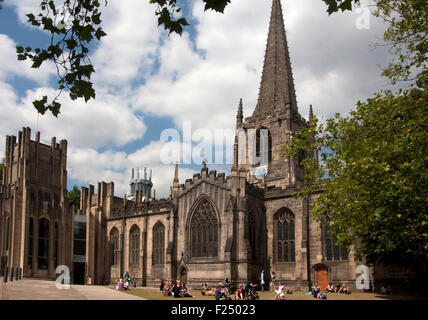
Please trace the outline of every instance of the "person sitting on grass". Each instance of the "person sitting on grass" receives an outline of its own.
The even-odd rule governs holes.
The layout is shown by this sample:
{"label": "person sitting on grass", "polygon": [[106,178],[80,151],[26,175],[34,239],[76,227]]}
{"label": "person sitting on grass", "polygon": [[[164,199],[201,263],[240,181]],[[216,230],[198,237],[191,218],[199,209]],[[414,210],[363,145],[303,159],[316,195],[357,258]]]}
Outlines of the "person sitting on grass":
{"label": "person sitting on grass", "polygon": [[216,294],[217,288],[213,288],[210,290],[209,291],[208,286],[209,285],[205,284],[206,288],[205,295],[210,296],[215,296]]}
{"label": "person sitting on grass", "polygon": [[236,291],[235,300],[244,300],[244,293],[242,285],[242,283],[241,282],[238,286],[238,289]]}
{"label": "person sitting on grass", "polygon": [[159,286],[161,294],[163,294],[163,292],[165,284],[164,279],[162,279],[161,282],[160,286]]}
{"label": "person sitting on grass", "polygon": [[124,284],[122,279],[120,279],[117,285],[116,290],[121,291],[124,289]]}
{"label": "person sitting on grass", "polygon": [[334,292],[335,291],[334,287],[332,283],[329,283],[329,284],[326,289],[326,292]]}
{"label": "person sitting on grass", "polygon": [[339,293],[341,286],[340,282],[339,284],[338,282],[335,288],[335,292],[338,293]]}
{"label": "person sitting on grass", "polygon": [[206,292],[208,289],[208,288],[207,284],[201,283],[201,289],[200,289],[202,297],[203,296],[205,296]]}
{"label": "person sitting on grass", "polygon": [[312,292],[313,297],[316,298],[317,298],[317,297],[320,292],[320,288],[318,284],[315,284],[312,288],[311,290]]}
{"label": "person sitting on grass", "polygon": [[215,294],[216,300],[231,300],[229,296],[229,292],[227,288],[220,282]]}
{"label": "person sitting on grass", "polygon": [[286,300],[284,292],[284,286],[280,283],[282,282],[278,282],[278,285],[275,291],[274,299],[277,300]]}
{"label": "person sitting on grass", "polygon": [[168,281],[164,284],[163,291],[163,295],[166,296],[172,296],[171,285],[169,281]]}
{"label": "person sitting on grass", "polygon": [[247,297],[248,300],[254,300],[259,299],[259,297],[256,290],[256,285],[255,285],[252,283],[251,282],[248,286]]}
{"label": "person sitting on grass", "polygon": [[183,283],[181,287],[181,293],[182,297],[193,297],[188,290],[185,283]]}
{"label": "person sitting on grass", "polygon": [[125,283],[124,284],[124,289],[126,290],[130,290],[129,286],[130,284],[130,278],[127,278]]}
{"label": "person sitting on grass", "polygon": [[171,291],[172,291],[174,297],[177,298],[181,297],[180,294],[180,280],[176,280],[176,282],[173,287]]}
{"label": "person sitting on grass", "polygon": [[215,295],[216,300],[224,300],[225,297],[223,285],[220,281],[219,284],[216,290]]}
{"label": "person sitting on grass", "polygon": [[339,293],[351,294],[349,293],[351,293],[347,285],[345,284],[347,283],[343,283],[340,289],[339,288]]}

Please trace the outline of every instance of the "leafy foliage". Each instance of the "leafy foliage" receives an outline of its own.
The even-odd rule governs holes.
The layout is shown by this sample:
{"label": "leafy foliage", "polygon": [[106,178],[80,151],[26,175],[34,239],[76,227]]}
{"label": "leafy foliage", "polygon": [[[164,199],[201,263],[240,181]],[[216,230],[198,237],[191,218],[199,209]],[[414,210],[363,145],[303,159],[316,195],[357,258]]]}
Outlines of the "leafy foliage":
{"label": "leafy foliage", "polygon": [[340,10],[343,11],[348,10],[352,10],[352,3],[359,3],[359,0],[322,0],[327,4],[328,8],[327,11],[330,15],[331,14]]}
{"label": "leafy foliage", "polygon": [[74,208],[79,208],[80,206],[80,190],[76,184],[75,186],[73,186],[72,190],[68,192],[68,194],[69,204],[74,206]]}
{"label": "leafy foliage", "polygon": [[[302,163],[307,173],[305,180],[296,196],[305,197],[322,191],[312,207],[315,218],[324,223],[329,215],[332,236],[336,239],[338,244],[348,248],[353,244],[358,258],[365,258],[367,263],[414,260],[425,261],[428,253],[428,149],[428,114],[427,35],[428,27],[427,2],[418,0],[401,1],[391,0],[378,0],[373,15],[383,18],[388,27],[383,38],[391,48],[394,60],[381,73],[394,83],[400,80],[414,80],[416,85],[396,93],[385,91],[376,94],[365,102],[358,102],[356,109],[347,118],[337,114],[320,125],[316,117],[304,128],[297,132],[293,141],[282,146],[282,156],[291,156],[305,151],[313,156],[305,159]],[[329,5],[328,13],[350,9],[351,1],[322,0]]]}
{"label": "leafy foliage", "polygon": [[[155,13],[158,17],[158,25],[164,25],[164,29],[169,31],[169,35],[174,32],[181,35],[183,31],[183,27],[189,25],[186,18],[182,17],[177,19],[173,17],[179,14],[182,9],[177,6],[177,0],[150,0],[150,3],[159,5]],[[232,0],[202,0],[205,4],[205,11],[212,10],[223,13],[225,8],[230,2]]]}
{"label": "leafy foliage", "polygon": [[[51,40],[48,48],[35,48],[20,46],[16,47],[17,56],[18,60],[23,61],[29,58],[33,63],[31,68],[39,68],[45,61],[52,61],[56,66],[58,78],[58,95],[51,100],[46,96],[32,102],[34,106],[41,115],[49,111],[55,116],[59,116],[61,105],[57,100],[64,89],[68,90],[71,99],[84,98],[85,102],[91,99],[95,99],[96,94],[91,81],[91,76],[95,71],[89,57],[89,46],[92,41],[99,40],[106,35],[101,26],[100,0],[64,0],[63,6],[56,6],[54,0],[42,0],[40,5],[41,13],[37,14],[31,13],[27,14],[28,20],[32,25],[38,27],[51,33]],[[171,33],[183,34],[183,27],[190,25],[184,17],[174,18],[180,13],[181,8],[177,6],[177,0],[148,0],[153,4],[159,5],[154,13],[158,16],[158,26],[162,25]],[[212,10],[223,13],[226,6],[232,0],[202,0],[205,4],[205,10]]]}
{"label": "leafy foliage", "polygon": [[[425,0],[409,0],[405,1],[397,0],[378,0],[376,3],[376,8],[372,14],[383,19],[389,26],[383,37],[385,44],[391,46],[392,53],[395,57],[388,67],[384,69],[383,75],[391,79],[392,83],[399,81],[412,81],[423,78],[427,71],[428,65],[427,61],[428,51],[428,40],[427,36],[428,24],[428,2]],[[416,81],[416,86],[423,87],[422,83]]]}
{"label": "leafy foliage", "polygon": [[31,59],[33,68],[38,68],[46,61],[51,61],[55,63],[58,77],[58,95],[49,103],[47,95],[33,102],[34,107],[42,114],[49,110],[55,117],[59,114],[61,105],[57,99],[63,90],[67,89],[72,100],[82,97],[87,101],[96,96],[90,80],[94,69],[89,58],[89,44],[95,39],[99,40],[107,34],[100,28],[101,21],[100,2],[96,0],[65,0],[63,6],[56,6],[53,0],[43,0],[40,5],[41,11],[36,17],[33,13],[27,14],[28,20],[32,25],[52,33],[49,47],[44,49],[19,46],[16,47],[17,57],[20,61]]}
{"label": "leafy foliage", "polygon": [[293,142],[284,145],[282,151],[284,155],[293,155],[303,150],[318,150],[320,157],[320,162],[316,158],[306,159],[303,164],[308,174],[307,182],[301,186],[298,196],[307,196],[319,190],[324,191],[315,202],[312,209],[316,218],[324,223],[327,214],[332,217],[330,233],[337,239],[338,244],[347,247],[356,245],[357,256],[366,258],[368,262],[386,261],[399,253],[401,257],[428,253],[428,173],[427,169],[428,159],[428,96],[426,87],[422,89],[412,89],[394,94],[389,91],[381,92],[365,102],[358,102],[356,110],[351,112],[348,117],[342,117],[338,114],[324,124],[319,124],[315,117],[308,128],[303,129],[297,133]]}

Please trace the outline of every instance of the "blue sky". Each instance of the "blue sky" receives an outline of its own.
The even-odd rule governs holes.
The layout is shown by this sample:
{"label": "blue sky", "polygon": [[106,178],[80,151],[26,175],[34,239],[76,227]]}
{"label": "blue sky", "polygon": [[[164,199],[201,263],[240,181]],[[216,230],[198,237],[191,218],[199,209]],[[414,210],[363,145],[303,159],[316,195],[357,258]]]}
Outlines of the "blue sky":
{"label": "blue sky", "polygon": [[[102,14],[103,26],[108,35],[92,50],[91,58],[96,70],[93,80],[98,95],[94,102],[71,101],[65,93],[61,97],[62,109],[58,119],[48,115],[38,117],[30,102],[46,94],[54,96],[56,82],[54,66],[48,64],[37,70],[31,69],[28,63],[16,61],[15,46],[44,46],[50,40],[47,34],[26,24],[25,14],[38,11],[39,0],[6,1],[0,16],[0,97],[4,110],[0,123],[0,135],[16,135],[23,126],[31,127],[33,136],[38,125],[42,140],[49,143],[51,136],[68,140],[68,186],[95,184],[99,181],[115,181],[115,194],[122,197],[127,191],[132,167],[152,167],[154,186],[157,196],[168,197],[175,165],[162,163],[160,155],[167,144],[159,139],[164,129],[177,129],[182,137],[182,121],[190,121],[193,135],[197,136],[198,130],[207,130],[214,135],[215,130],[233,130],[239,98],[244,100],[244,117],[250,116],[256,104],[269,20],[271,0],[233,0],[224,14],[203,11],[202,1],[180,1],[184,14],[191,24],[181,36],[169,36],[158,26],[154,12],[156,7],[143,0],[109,1]],[[375,92],[390,86],[381,76],[377,64],[385,65],[390,58],[386,48],[370,49],[369,43],[379,42],[384,26],[371,17],[369,29],[358,29],[356,23],[360,16],[355,12],[337,14],[329,17],[321,0],[282,0],[283,9],[300,113],[306,118],[310,103],[321,118],[326,118],[337,112],[346,113],[360,100],[370,97]],[[182,183],[201,168],[200,162],[180,166],[179,176]],[[230,164],[209,164],[210,169],[229,172]],[[0,150],[4,150],[4,137],[0,141]]]}

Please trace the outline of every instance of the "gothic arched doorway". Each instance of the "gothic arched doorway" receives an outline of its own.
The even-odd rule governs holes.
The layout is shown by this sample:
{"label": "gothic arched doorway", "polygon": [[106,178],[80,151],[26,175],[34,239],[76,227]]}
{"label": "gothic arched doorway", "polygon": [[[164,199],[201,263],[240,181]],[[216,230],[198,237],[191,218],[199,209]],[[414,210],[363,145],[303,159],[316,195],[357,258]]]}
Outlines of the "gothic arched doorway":
{"label": "gothic arched doorway", "polygon": [[179,274],[180,282],[182,283],[186,283],[187,285],[187,269],[184,267],[183,267],[180,272]]}

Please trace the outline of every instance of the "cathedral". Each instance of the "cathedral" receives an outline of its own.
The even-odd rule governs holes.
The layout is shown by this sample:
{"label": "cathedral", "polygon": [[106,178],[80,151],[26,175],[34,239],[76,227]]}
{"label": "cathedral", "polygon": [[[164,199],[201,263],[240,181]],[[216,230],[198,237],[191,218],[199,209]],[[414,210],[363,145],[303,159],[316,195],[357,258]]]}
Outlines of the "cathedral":
{"label": "cathedral", "polygon": [[[312,107],[307,121],[300,115],[297,106],[291,66],[280,0],[273,0],[263,69],[257,104],[251,116],[244,118],[241,99],[237,109],[234,160],[230,176],[210,170],[205,163],[200,172],[183,182],[178,180],[179,164],[171,174],[171,191],[168,199],[156,199],[152,194],[151,176],[144,170],[144,179],[132,172],[131,195],[121,198],[114,195],[114,183],[99,182],[96,189],[91,185],[81,188],[80,208],[70,207],[67,196],[67,141],[58,142],[53,138],[50,146],[40,142],[40,133],[32,141],[30,128],[23,128],[18,137],[7,136],[2,184],[0,188],[0,249],[2,274],[7,269],[26,277],[55,279],[57,265],[69,265],[73,283],[86,283],[90,277],[92,284],[114,284],[127,270],[137,286],[158,286],[162,279],[180,279],[191,287],[199,287],[202,282],[213,285],[227,278],[233,281],[259,281],[259,274],[263,268],[267,277],[274,271],[277,279],[294,290],[306,290],[315,283],[325,288],[329,282],[347,282],[351,290],[355,289],[356,269],[360,263],[354,259],[352,247],[349,251],[337,245],[328,233],[328,228],[313,219],[310,207],[317,195],[298,200],[292,196],[305,177],[300,162],[304,156],[317,157],[315,153],[286,158],[280,156],[281,145],[290,140],[297,130],[308,125],[312,117]],[[256,153],[261,154],[261,130],[266,131],[266,166],[239,160],[251,157],[248,152],[243,154],[238,142],[238,132],[246,132],[256,131]]]}

